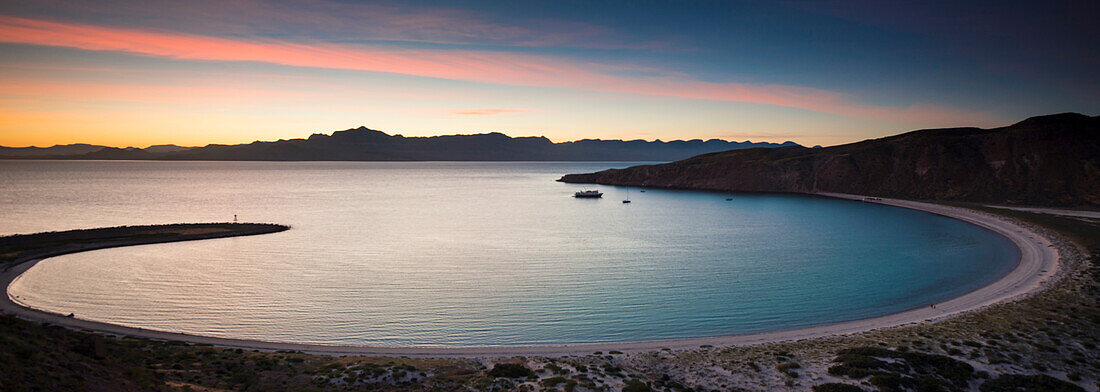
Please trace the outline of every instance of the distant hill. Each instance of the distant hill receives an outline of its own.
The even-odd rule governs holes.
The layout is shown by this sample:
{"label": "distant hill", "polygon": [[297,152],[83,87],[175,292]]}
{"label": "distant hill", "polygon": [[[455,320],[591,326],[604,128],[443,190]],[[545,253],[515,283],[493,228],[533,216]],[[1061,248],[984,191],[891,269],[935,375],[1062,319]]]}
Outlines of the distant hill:
{"label": "distant hill", "polygon": [[156,145],[145,148],[128,147],[123,149],[108,147],[99,145],[81,144],[71,144],[67,145],[57,145],[50,147],[6,147],[0,146],[0,159],[80,159],[87,156],[94,156],[104,150],[113,151],[123,151],[134,156],[140,156],[146,153],[155,154],[184,151],[193,148],[173,145]]}
{"label": "distant hill", "polygon": [[994,129],[962,128],[920,130],[889,137],[824,148],[787,147],[771,149],[752,149],[706,154],[675,162],[582,174],[571,174],[560,178],[563,182],[662,187],[722,191],[801,192],[832,192],[912,199],[1060,206],[1100,207],[1100,118],[1068,113],[1030,118],[1009,126]]}
{"label": "distant hill", "polygon": [[185,147],[174,145],[169,144],[167,145],[153,145],[149,147],[142,149],[144,151],[154,153],[166,153],[184,151],[189,150],[195,147]]}
{"label": "distant hill", "polygon": [[776,143],[731,142],[717,139],[662,142],[662,141],[583,140],[571,142],[555,143],[544,137],[512,137],[499,133],[421,137],[406,137],[360,127],[336,132],[331,135],[315,134],[306,139],[295,139],[234,145],[209,145],[202,147],[153,146],[145,149],[104,147],[67,154],[43,154],[32,156],[0,156],[11,158],[96,159],[117,160],[210,160],[233,161],[670,161],[706,153],[738,149],[764,147],[797,146],[794,142]]}
{"label": "distant hill", "polygon": [[87,144],[71,144],[69,145],[57,145],[50,147],[4,147],[0,146],[0,158],[33,158],[38,159],[62,156],[80,155],[101,150],[107,147]]}

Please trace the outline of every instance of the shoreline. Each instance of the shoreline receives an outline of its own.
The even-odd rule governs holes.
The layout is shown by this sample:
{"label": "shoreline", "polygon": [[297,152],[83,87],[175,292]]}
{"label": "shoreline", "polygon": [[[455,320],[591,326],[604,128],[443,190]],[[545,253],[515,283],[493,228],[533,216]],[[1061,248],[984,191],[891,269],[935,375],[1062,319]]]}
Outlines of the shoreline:
{"label": "shoreline", "polygon": [[[6,294],[0,300],[0,310],[23,319],[114,335],[178,341],[223,347],[275,351],[283,350],[328,355],[408,356],[421,357],[482,357],[587,355],[597,351],[645,352],[665,349],[680,350],[695,349],[701,346],[738,346],[803,340],[823,337],[854,335],[869,331],[935,321],[978,310],[991,305],[1023,297],[1040,290],[1059,270],[1059,254],[1045,237],[1004,218],[963,208],[936,204],[883,198],[870,202],[923,211],[964,221],[993,231],[1011,240],[1020,250],[1020,260],[1010,272],[993,283],[936,305],[936,309],[920,308],[872,318],[787,330],[737,335],[652,341],[528,346],[427,347],[423,346],[394,347],[334,345],[275,342],[213,337],[144,329],[94,321],[78,319],[25,307],[13,301],[7,289],[21,274],[43,259],[62,254],[102,248],[153,243],[149,241],[98,247],[90,247],[22,259],[0,274],[0,282]],[[813,195],[867,202],[864,196],[826,193],[818,193]]]}

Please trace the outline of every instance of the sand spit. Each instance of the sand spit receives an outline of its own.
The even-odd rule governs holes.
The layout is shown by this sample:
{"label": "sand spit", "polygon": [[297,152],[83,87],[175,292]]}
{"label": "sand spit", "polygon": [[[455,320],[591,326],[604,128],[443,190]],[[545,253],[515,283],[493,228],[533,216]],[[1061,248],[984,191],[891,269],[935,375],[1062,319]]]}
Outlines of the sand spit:
{"label": "sand spit", "polygon": [[[306,344],[220,338],[151,330],[73,318],[25,307],[13,301],[9,294],[0,298],[0,310],[27,320],[48,323],[109,334],[237,348],[274,351],[283,350],[330,355],[366,355],[432,357],[461,357],[558,356],[583,355],[606,351],[643,352],[665,349],[681,350],[698,348],[702,346],[736,346],[793,341],[823,337],[853,335],[872,330],[915,324],[948,318],[1005,301],[1022,298],[1041,289],[1057,273],[1059,266],[1059,253],[1047,238],[1031,230],[999,217],[963,208],[929,203],[838,194],[819,194],[823,196],[876,203],[924,211],[965,221],[994,231],[1010,239],[1020,249],[1021,259],[1013,270],[994,283],[951,300],[936,304],[935,308],[925,307],[875,318],[790,330],[751,334],[657,341],[534,346],[442,347],[383,347]],[[45,257],[34,257],[16,261],[17,264],[0,274],[0,283],[5,289],[23,273]],[[138,242],[131,245],[151,242]]]}

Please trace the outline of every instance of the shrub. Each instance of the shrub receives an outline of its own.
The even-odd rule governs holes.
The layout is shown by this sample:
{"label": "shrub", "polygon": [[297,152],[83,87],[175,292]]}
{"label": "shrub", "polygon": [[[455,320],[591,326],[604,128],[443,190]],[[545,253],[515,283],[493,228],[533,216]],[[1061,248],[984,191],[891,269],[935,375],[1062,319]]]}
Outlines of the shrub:
{"label": "shrub", "polygon": [[875,347],[855,347],[838,351],[838,355],[843,355],[847,354],[854,355],[889,358],[895,357],[896,353],[888,349]]}
{"label": "shrub", "polygon": [[896,373],[885,373],[872,376],[869,381],[870,384],[875,386],[882,392],[902,391],[902,379],[900,375]]}
{"label": "shrub", "polygon": [[573,392],[577,386],[578,382],[574,380],[568,380],[563,388],[564,392]]}
{"label": "shrub", "polygon": [[786,372],[793,369],[797,369],[801,368],[800,364],[799,364],[795,362],[788,362],[776,365],[776,370],[780,371],[781,372]]}
{"label": "shrub", "polygon": [[553,364],[548,364],[543,368],[550,371],[556,374],[560,375],[568,373],[565,369],[557,365]]}
{"label": "shrub", "polygon": [[786,374],[788,376],[794,378],[798,378],[798,373],[793,369],[797,369],[801,368],[800,364],[793,362],[787,362],[776,365],[776,370]]}
{"label": "shrub", "polygon": [[501,363],[499,364],[495,364],[493,368],[488,372],[488,375],[493,377],[514,378],[524,378],[534,376],[534,372],[532,370],[521,364],[507,363]]}
{"label": "shrub", "polygon": [[622,388],[622,392],[649,392],[653,391],[651,387],[639,380],[630,380],[626,381],[624,387]]}
{"label": "shrub", "polygon": [[560,384],[566,383],[567,379],[560,376],[545,379],[540,382],[544,387],[554,387]]}
{"label": "shrub", "polygon": [[1074,384],[1046,375],[1002,375],[996,378],[986,381],[979,388],[981,392],[1007,392],[1030,391],[1063,392],[1084,392],[1084,389]]}
{"label": "shrub", "polygon": [[854,385],[839,383],[827,383],[818,385],[812,387],[812,392],[865,392],[862,388]]}
{"label": "shrub", "polygon": [[[829,368],[828,373],[835,376],[845,376],[856,379],[871,377],[868,381],[883,391],[898,391],[906,389],[927,390],[942,390],[965,389],[973,376],[974,368],[968,364],[945,356],[913,352],[901,352],[875,347],[857,347],[839,351],[835,361],[840,364]],[[880,358],[897,359],[891,363],[878,359]]]}
{"label": "shrub", "polygon": [[966,387],[969,380],[973,375],[974,370],[972,366],[964,362],[958,361],[944,356],[919,353],[907,353],[902,356],[908,364],[921,373],[938,375],[949,380],[954,384],[960,387]]}

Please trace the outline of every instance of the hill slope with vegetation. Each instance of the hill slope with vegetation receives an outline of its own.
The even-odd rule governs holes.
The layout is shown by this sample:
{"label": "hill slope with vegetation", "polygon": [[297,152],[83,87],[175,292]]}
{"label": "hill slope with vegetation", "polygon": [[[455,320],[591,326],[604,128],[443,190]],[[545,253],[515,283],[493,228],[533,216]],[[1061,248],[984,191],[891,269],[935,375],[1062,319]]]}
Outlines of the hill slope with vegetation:
{"label": "hill slope with vegetation", "polygon": [[1076,114],[1059,114],[1031,118],[1009,126],[991,129],[963,128],[922,130],[889,137],[824,148],[786,147],[771,149],[749,149],[706,154],[671,163],[607,170],[594,173],[565,175],[560,181],[568,182],[725,191],[786,192],[810,193],[829,192],[909,199],[1100,208],[1100,118]]}

